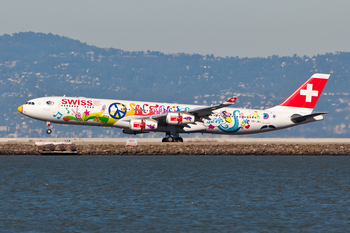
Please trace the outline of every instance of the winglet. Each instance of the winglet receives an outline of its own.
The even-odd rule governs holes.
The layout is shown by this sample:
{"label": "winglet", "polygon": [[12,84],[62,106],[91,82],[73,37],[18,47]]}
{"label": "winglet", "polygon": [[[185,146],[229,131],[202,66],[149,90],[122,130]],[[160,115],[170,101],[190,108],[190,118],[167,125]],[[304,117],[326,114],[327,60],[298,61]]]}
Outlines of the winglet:
{"label": "winglet", "polygon": [[237,98],[238,97],[234,96],[232,97],[225,102],[224,104],[234,104],[236,102]]}

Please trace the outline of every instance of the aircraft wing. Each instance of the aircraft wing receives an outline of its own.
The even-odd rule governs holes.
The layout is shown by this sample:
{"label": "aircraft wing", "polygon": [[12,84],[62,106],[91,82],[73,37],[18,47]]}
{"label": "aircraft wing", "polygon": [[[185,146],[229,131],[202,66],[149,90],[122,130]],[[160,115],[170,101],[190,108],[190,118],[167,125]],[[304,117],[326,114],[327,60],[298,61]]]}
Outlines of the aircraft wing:
{"label": "aircraft wing", "polygon": [[[213,111],[222,108],[227,107],[232,105],[236,102],[237,98],[237,97],[234,96],[229,99],[223,103],[216,105],[209,106],[196,108],[187,110],[188,111],[184,111],[174,112],[177,113],[188,113],[193,115],[197,118],[208,118],[208,116],[212,114]],[[160,114],[148,116],[139,116],[131,118],[125,119],[123,120],[129,121],[132,119],[151,119],[155,120],[159,122],[165,122],[167,114],[168,113],[163,113],[165,114]]]}
{"label": "aircraft wing", "polygon": [[[175,112],[178,113],[188,113],[194,115],[195,117],[202,118],[208,118],[208,116],[212,114],[214,110],[220,109],[226,107],[233,105],[236,102],[237,98],[236,96],[232,97],[223,103],[216,105],[209,106],[196,108],[185,111]],[[162,121],[164,118],[164,121],[167,114],[166,113],[164,114],[154,115],[149,118],[152,118],[153,119]]]}
{"label": "aircraft wing", "polygon": [[232,97],[223,103],[219,104],[220,105],[215,105],[198,108],[196,108],[188,110],[186,111],[189,113],[199,117],[206,118],[210,115],[211,115],[214,110],[220,109],[232,105],[236,102],[237,98],[238,97],[234,97],[236,96]]}

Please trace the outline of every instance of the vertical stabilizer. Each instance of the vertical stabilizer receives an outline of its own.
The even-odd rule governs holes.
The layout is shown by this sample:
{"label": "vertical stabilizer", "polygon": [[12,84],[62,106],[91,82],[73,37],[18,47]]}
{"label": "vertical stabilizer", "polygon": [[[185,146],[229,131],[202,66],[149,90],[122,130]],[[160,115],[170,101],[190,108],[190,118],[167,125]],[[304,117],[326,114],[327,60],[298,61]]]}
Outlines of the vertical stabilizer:
{"label": "vertical stabilizer", "polygon": [[287,98],[283,102],[269,110],[281,111],[296,112],[304,114],[310,114],[315,106],[323,90],[323,89],[327,82],[330,74],[317,73],[313,75],[303,84]]}

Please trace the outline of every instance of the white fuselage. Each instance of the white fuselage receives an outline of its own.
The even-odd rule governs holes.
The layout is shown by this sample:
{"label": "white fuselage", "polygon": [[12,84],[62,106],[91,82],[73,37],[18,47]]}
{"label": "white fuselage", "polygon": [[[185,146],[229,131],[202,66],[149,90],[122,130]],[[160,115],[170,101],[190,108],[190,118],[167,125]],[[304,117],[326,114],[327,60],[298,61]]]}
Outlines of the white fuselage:
{"label": "white fuselage", "polygon": [[[22,114],[38,120],[60,124],[68,124],[98,126],[115,127],[130,130],[130,119],[150,119],[154,116],[181,112],[185,112],[190,109],[195,109],[203,106],[184,104],[149,102],[102,99],[79,97],[44,97],[31,100],[22,106]],[[216,134],[245,134],[258,133],[290,127],[300,124],[291,121],[292,112],[264,110],[256,109],[247,109],[229,107],[215,110],[208,118],[197,119],[194,123],[182,125],[170,125],[163,122],[158,124],[156,128],[147,128],[147,132],[161,132],[176,131],[176,133],[193,133],[198,132]]]}

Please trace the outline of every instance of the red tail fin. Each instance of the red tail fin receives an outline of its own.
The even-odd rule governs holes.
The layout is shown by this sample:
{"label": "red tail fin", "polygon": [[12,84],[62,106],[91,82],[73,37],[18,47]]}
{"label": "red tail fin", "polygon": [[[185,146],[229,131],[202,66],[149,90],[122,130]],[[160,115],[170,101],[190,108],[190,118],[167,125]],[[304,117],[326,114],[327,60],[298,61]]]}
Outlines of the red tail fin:
{"label": "red tail fin", "polygon": [[313,109],[317,103],[318,99],[321,94],[324,87],[327,82],[330,75],[328,74],[324,74],[316,73],[311,77],[303,84],[292,94],[280,104],[278,106],[290,107],[301,108],[306,108]]}

